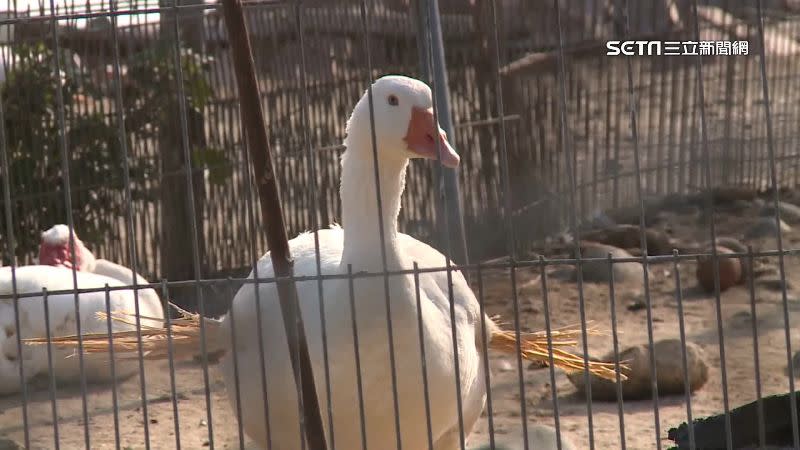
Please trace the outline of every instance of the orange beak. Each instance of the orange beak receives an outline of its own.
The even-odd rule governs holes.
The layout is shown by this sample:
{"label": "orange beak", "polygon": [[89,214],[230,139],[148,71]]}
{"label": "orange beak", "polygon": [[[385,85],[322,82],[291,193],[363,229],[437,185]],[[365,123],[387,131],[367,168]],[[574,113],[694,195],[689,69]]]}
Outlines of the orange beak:
{"label": "orange beak", "polygon": [[441,157],[441,162],[445,167],[454,168],[459,165],[460,158],[448,141],[446,134],[439,127],[434,119],[434,115],[432,109],[425,110],[417,107],[413,107],[409,124],[405,139],[408,149],[422,158],[437,160]]}

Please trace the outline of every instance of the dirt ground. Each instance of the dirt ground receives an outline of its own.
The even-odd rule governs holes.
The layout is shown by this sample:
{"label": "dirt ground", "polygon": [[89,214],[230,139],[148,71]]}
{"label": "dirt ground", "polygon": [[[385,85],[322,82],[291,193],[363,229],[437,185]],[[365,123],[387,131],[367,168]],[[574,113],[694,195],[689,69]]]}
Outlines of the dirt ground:
{"label": "dirt ground", "polygon": [[[213,364],[209,369],[209,396],[207,401],[203,387],[203,374],[199,364],[192,362],[178,363],[175,368],[179,430],[175,429],[168,362],[148,362],[146,366],[147,416],[150,446],[154,449],[176,448],[176,431],[180,433],[181,448],[199,449],[209,446],[209,423],[213,423],[213,439],[215,448],[239,448],[238,429],[227,400],[219,368]],[[524,403],[520,401],[519,377],[516,360],[492,355],[492,410],[495,432],[503,435],[519,427],[524,420],[555,426],[549,369],[531,368],[523,361]],[[691,397],[691,411],[695,418],[723,412],[720,347],[714,295],[705,294],[696,286],[694,261],[684,261],[679,265],[687,339],[703,348],[710,367],[709,382]],[[788,384],[782,293],[777,271],[778,259],[759,258],[763,271],[754,284],[762,395],[787,392]],[[741,284],[721,294],[728,395],[731,408],[756,399],[754,355],[749,288]],[[135,376],[118,384],[118,415],[113,414],[111,390],[106,386],[90,386],[87,397],[91,449],[115,448],[114,420],[118,421],[121,448],[144,449],[144,420],[139,379]],[[557,371],[556,386],[559,425],[564,435],[580,449],[589,448],[590,436],[598,449],[621,448],[620,421],[617,402],[591,402],[591,416],[584,396],[578,394],[563,372]],[[658,439],[668,448],[667,430],[687,420],[687,405],[684,395],[659,398],[657,431],[652,400],[623,402],[625,439],[627,449],[653,449]],[[667,263],[650,265],[650,295],[652,300],[653,332],[655,340],[679,337],[678,316],[673,264]],[[645,297],[641,283],[617,283],[615,301],[621,349],[648,341],[646,310],[628,310],[627,305]],[[56,396],[60,448],[84,448],[84,426],[80,388],[60,385]],[[578,286],[563,276],[564,267],[548,267],[547,289],[553,326],[574,324],[580,321]],[[517,270],[517,297],[522,327],[526,330],[544,330],[542,285],[537,268]],[[54,448],[53,407],[46,385],[30,393],[27,406],[32,449]],[[702,242],[708,239],[708,228],[699,209],[679,212],[663,212],[652,227],[671,230],[672,235],[686,242]],[[514,309],[509,272],[498,270],[486,273],[484,283],[488,312],[512,322]],[[585,316],[604,328],[611,330],[611,304],[608,284],[584,284]],[[755,203],[719,212],[716,223],[719,235],[741,238],[748,227],[758,219],[759,204]],[[0,397],[0,435],[23,443],[22,403],[20,396]],[[788,305],[791,322],[800,309],[796,288],[800,284],[797,256],[787,256],[786,261]],[[612,349],[611,336],[593,336],[588,344],[591,355],[601,356]],[[471,439],[472,444],[486,442],[488,430],[488,409]],[[799,248],[800,231],[784,232],[784,247]],[[748,242],[758,250],[776,249],[774,238]],[[792,329],[792,353],[800,348],[800,340]],[[206,401],[211,403],[212,422],[207,417]],[[255,448],[244,438],[247,448]]]}

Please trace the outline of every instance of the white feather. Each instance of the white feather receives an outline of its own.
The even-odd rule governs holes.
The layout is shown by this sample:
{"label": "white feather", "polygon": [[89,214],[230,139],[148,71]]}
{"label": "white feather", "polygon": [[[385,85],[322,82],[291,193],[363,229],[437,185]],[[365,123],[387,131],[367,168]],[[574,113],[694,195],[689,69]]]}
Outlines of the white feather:
{"label": "white feather", "polygon": [[[247,283],[237,293],[222,326],[235,329],[236,348],[224,357],[223,369],[229,396],[236,409],[236,382],[239,387],[244,432],[263,447],[270,440],[274,449],[293,450],[302,448],[296,393],[276,288],[272,282],[259,284]],[[481,413],[486,394],[481,356],[476,342],[480,327],[479,305],[462,274],[452,272],[455,324],[451,323],[447,272],[420,273],[419,285],[432,433],[436,450],[453,450],[459,447],[459,431],[456,386],[460,387],[465,431],[468,435]],[[382,257],[370,147],[364,148],[370,137],[366,94],[349,119],[342,175],[343,228],[337,226],[318,231],[321,274],[345,274],[349,263],[355,271],[381,271]],[[429,246],[396,230],[407,159],[402,137],[406,127],[396,125],[408,119],[409,111],[380,108],[380,100],[386,98],[387,90],[400,95],[400,104],[430,108],[430,90],[420,82],[401,77],[387,77],[374,84],[376,129],[379,145],[383,224],[388,270],[411,269],[415,260],[421,268],[444,267],[446,257]],[[368,448],[387,450],[396,448],[395,413],[389,350],[384,277],[357,278],[353,283]],[[413,275],[392,275],[388,282],[391,311],[401,438],[403,449],[427,449],[427,426],[424,398],[416,290]],[[350,305],[350,284],[345,279],[327,279],[321,286],[331,385],[333,420],[336,448],[362,449],[353,327]],[[296,282],[318,393],[327,429],[328,413],[318,281]],[[314,233],[304,233],[289,242],[296,276],[317,276],[317,266]],[[259,316],[265,360],[270,437],[267,432],[259,350]],[[269,253],[256,264],[259,278],[274,276]],[[451,326],[455,326],[460,370],[456,376]],[[238,379],[234,378],[234,358],[238,369]]]}
{"label": "white feather", "polygon": [[[18,332],[23,339],[47,336],[44,296],[40,294],[46,288],[48,292],[74,290],[73,271],[62,267],[46,266],[22,266],[15,269],[16,289],[17,294],[36,293],[40,295],[19,298],[19,331],[15,325],[14,302],[11,298],[0,300],[0,393],[5,394],[19,391],[21,386],[19,372],[20,360],[23,366],[26,381],[33,376],[50,372],[46,346],[23,346],[22,359],[17,353]],[[97,318],[96,313],[106,311],[106,291],[79,293],[80,315],[76,315],[74,292],[46,295],[50,337],[73,335],[77,333],[77,318],[80,317],[81,333],[107,333],[107,322]],[[60,381],[77,381],[80,373],[79,358],[71,352],[52,347],[53,353],[52,373]],[[88,381],[106,381],[110,379],[111,367],[107,357],[88,355],[84,357],[84,369]],[[76,272],[77,287],[81,289],[125,286],[119,280],[87,272]],[[108,301],[112,311],[133,311],[134,297],[132,290],[109,290]],[[13,295],[12,267],[2,267],[0,271],[0,295]],[[133,374],[138,368],[138,362],[129,360],[123,361],[116,359],[115,364],[116,376],[120,378]],[[161,318],[163,313],[160,303],[154,304],[140,301],[140,315]],[[114,321],[112,325],[112,331],[133,330],[135,326]],[[143,320],[141,325],[160,326],[160,321]]]}

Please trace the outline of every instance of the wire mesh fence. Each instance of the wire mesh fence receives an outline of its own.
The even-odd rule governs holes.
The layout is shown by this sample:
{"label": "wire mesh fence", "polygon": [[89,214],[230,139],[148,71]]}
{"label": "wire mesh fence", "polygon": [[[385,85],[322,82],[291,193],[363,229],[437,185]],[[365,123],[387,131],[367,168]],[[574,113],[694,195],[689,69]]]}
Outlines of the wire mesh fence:
{"label": "wire mesh fence", "polygon": [[[794,381],[796,339],[792,333],[797,206],[796,89],[797,20],[793,2],[614,2],[557,0],[540,8],[513,1],[438,2],[449,86],[439,86],[423,67],[436,38],[429,31],[428,2],[254,2],[245,8],[289,236],[343,220],[344,231],[302,235],[293,250],[302,313],[309,326],[315,378],[330,449],[364,441],[377,448],[468,448],[510,440],[524,448],[660,448],[679,443],[681,448],[799,447]],[[278,318],[271,265],[257,261],[267,247],[250,169],[226,27],[218,3],[63,3],[11,9],[0,22],[5,53],[2,93],[3,256],[0,363],[0,433],[28,448],[302,448],[283,325]],[[392,224],[348,228],[359,212],[399,223],[397,229],[450,255],[446,239],[456,225],[447,219],[439,164],[414,160],[407,169],[397,218],[391,197],[374,202],[372,165],[362,183],[346,190],[345,129],[354,107],[372,82],[388,72],[409,75],[449,92],[455,133],[449,138],[461,157],[458,176],[470,263],[455,266],[438,251],[399,239],[400,251],[383,242],[396,238]],[[748,42],[748,55],[607,56],[606,40]],[[557,368],[564,339],[582,366],[605,352],[611,381],[582,370],[566,374]],[[210,317],[226,314],[224,325],[174,314],[147,309],[168,300]],[[67,237],[52,255],[41,231],[65,222],[87,243]],[[108,270],[110,260],[146,276],[141,279],[122,269],[113,282],[94,285],[82,272]],[[91,333],[105,333],[62,346],[32,347],[22,339]],[[24,266],[35,261],[73,267],[66,277]],[[370,98],[370,114],[361,121],[381,127],[381,97]],[[115,309],[134,307],[137,319],[124,325],[111,319]],[[677,428],[682,422],[722,412],[703,426]],[[360,144],[376,154],[383,143],[378,132]],[[150,336],[169,337],[169,344],[152,351]],[[544,345],[544,353],[523,354],[531,341]],[[502,332],[485,315],[500,315],[508,331]],[[88,352],[99,345],[112,361]],[[733,409],[755,400],[753,410]],[[215,351],[228,350],[218,366]],[[466,335],[456,324],[476,327]]]}

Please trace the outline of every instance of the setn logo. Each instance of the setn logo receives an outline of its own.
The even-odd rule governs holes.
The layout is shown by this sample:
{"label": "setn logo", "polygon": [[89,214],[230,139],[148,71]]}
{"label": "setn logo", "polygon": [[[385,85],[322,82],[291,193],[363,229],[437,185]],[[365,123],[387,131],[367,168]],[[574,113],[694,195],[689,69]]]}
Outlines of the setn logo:
{"label": "setn logo", "polygon": [[662,55],[661,41],[608,41],[606,45],[608,56],[617,56],[621,54],[626,56],[641,55]]}

